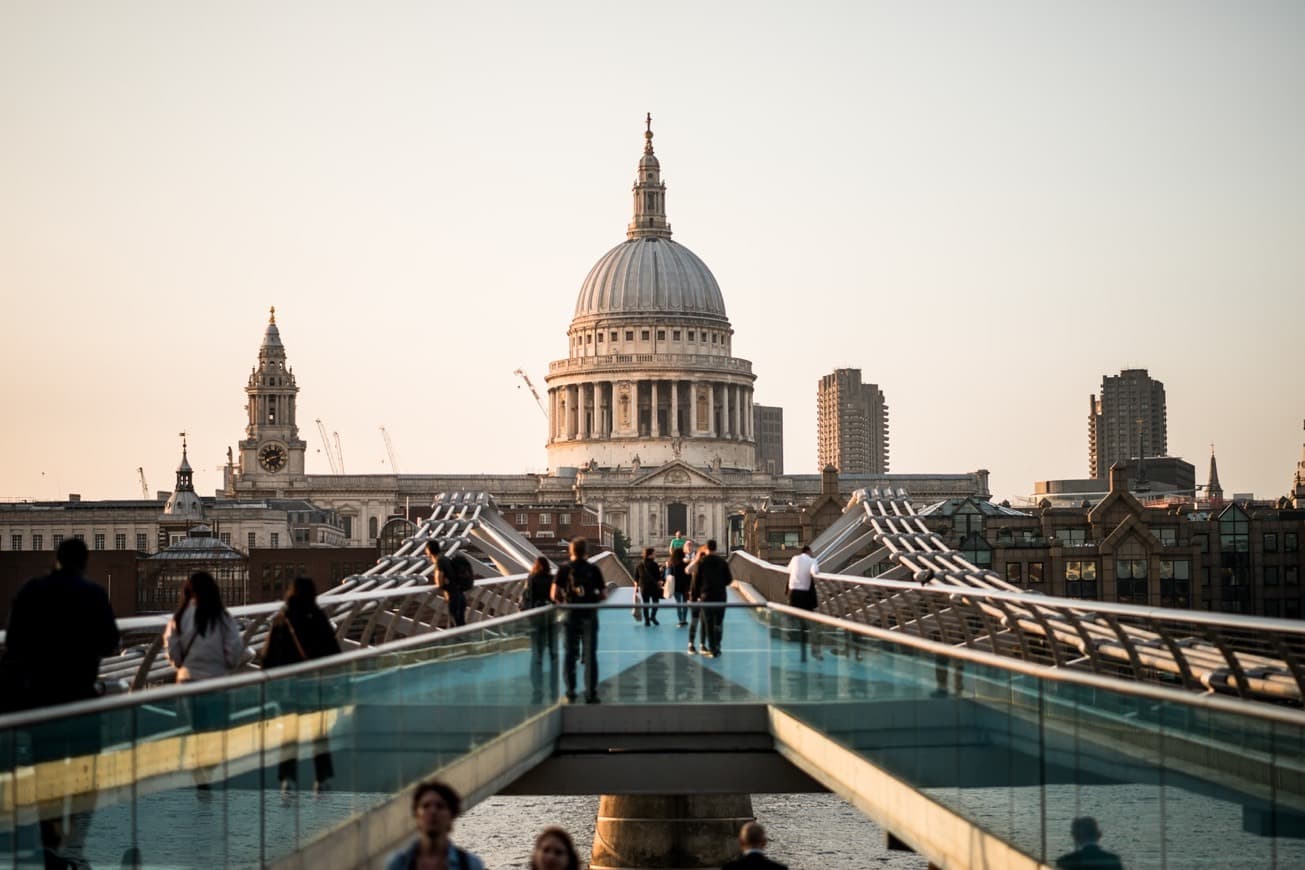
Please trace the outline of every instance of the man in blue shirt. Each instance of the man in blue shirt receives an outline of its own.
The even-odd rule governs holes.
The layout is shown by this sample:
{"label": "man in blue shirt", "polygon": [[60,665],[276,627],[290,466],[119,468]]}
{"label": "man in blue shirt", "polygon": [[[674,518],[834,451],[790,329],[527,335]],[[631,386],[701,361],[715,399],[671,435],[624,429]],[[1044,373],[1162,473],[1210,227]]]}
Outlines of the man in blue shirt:
{"label": "man in blue shirt", "polygon": [[484,870],[484,865],[479,857],[454,845],[450,838],[454,820],[461,814],[461,798],[451,786],[439,781],[425,781],[417,786],[412,799],[412,810],[418,833],[417,839],[408,846],[393,855],[386,863],[386,870],[415,870],[424,865],[445,867],[449,870]]}

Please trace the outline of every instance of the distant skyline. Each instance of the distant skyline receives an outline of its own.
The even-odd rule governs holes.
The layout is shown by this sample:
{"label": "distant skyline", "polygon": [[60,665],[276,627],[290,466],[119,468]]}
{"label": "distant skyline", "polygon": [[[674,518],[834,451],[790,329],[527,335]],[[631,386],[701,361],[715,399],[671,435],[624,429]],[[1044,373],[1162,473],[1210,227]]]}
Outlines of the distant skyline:
{"label": "distant skyline", "polygon": [[298,415],[311,473],[330,472],[313,419],[340,433],[348,473],[390,471],[380,425],[390,432],[404,473],[544,471],[545,419],[512,371],[522,367],[541,390],[549,361],[564,358],[575,297],[591,265],[624,235],[645,113],[651,110],[673,233],[716,273],[735,332],[734,354],[754,362],[757,403],[785,408],[785,471],[816,473],[816,383],[835,368],[859,368],[890,403],[893,473],[990,471],[994,499],[1028,495],[1035,480],[1086,476],[1088,399],[1105,375],[1142,367],[1167,386],[1169,452],[1205,469],[1213,441],[1226,494],[1285,495],[1302,448],[1305,407],[1305,5],[1297,2],[1011,3],[661,4],[656,11],[599,4],[267,4],[9,2],[0,7],[0,271],[3,425],[0,429],[0,498],[138,498],[138,465],[154,490],[171,489],[184,428],[199,492],[216,491],[227,448],[243,437],[243,390],[272,304],[301,389]]}

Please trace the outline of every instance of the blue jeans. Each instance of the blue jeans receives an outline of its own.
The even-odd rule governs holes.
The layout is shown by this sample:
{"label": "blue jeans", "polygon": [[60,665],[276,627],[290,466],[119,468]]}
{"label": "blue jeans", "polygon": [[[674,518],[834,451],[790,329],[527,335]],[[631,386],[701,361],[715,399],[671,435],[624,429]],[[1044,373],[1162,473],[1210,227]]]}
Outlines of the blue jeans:
{"label": "blue jeans", "polygon": [[685,593],[677,591],[673,596],[677,604],[675,608],[677,617],[677,623],[682,624],[687,623],[688,612],[688,608],[683,606],[687,598]]}

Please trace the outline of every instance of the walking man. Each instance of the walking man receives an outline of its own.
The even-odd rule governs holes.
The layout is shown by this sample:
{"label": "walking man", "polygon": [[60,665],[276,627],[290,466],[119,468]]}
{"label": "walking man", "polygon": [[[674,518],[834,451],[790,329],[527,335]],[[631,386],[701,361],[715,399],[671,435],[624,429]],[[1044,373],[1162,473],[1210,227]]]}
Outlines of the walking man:
{"label": "walking man", "polygon": [[[0,711],[32,709],[95,698],[100,658],[116,652],[119,635],[106,590],[84,577],[89,553],[83,541],[69,537],[58,546],[54,573],[25,583],[13,600],[0,672]],[[84,843],[90,826],[94,795],[89,809],[69,810],[66,825],[64,799],[40,803],[40,831],[46,866],[84,865]],[[35,763],[97,755],[101,749],[99,727],[87,727],[84,721],[75,719],[64,722],[53,722],[41,727],[41,740],[32,744]]]}
{"label": "walking man", "polygon": [[[818,561],[813,557],[810,545],[804,545],[800,553],[791,559],[788,568],[787,598],[789,606],[813,612],[818,604],[813,575],[819,570]],[[808,625],[806,619],[799,619],[800,650],[801,660],[805,661],[807,657]],[[821,659],[820,644],[820,632],[817,626],[815,633],[815,640],[812,646],[812,654],[814,658]]]}
{"label": "walking man", "polygon": [[[582,643],[584,654],[586,703],[598,703],[597,684],[597,645],[599,612],[595,609],[583,608],[565,611],[565,651],[563,665],[563,674],[567,702],[576,701],[576,665]],[[570,561],[560,566],[555,576],[552,592],[553,601],[560,604],[576,604],[591,605],[599,603],[607,597],[606,585],[600,571],[587,560],[587,542],[582,536],[571,539],[569,546]]]}
{"label": "walking man", "polygon": [[[727,589],[732,581],[732,574],[729,565],[717,552],[717,542],[711,538],[705,545],[706,553],[697,560],[697,569],[693,576],[692,596],[695,600],[708,603],[724,603],[727,599]],[[723,628],[724,607],[703,608],[702,618],[706,627],[703,655],[709,657],[720,657]]]}

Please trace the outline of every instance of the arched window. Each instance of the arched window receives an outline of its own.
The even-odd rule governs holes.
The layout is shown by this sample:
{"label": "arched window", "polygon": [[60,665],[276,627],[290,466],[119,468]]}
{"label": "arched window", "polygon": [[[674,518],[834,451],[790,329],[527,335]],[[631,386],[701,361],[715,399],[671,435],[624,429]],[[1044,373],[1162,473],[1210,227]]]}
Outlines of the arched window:
{"label": "arched window", "polygon": [[368,519],[368,532],[369,540],[375,541],[378,536],[378,521],[377,517],[373,516]]}

